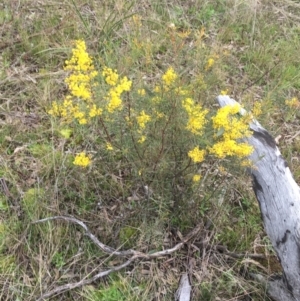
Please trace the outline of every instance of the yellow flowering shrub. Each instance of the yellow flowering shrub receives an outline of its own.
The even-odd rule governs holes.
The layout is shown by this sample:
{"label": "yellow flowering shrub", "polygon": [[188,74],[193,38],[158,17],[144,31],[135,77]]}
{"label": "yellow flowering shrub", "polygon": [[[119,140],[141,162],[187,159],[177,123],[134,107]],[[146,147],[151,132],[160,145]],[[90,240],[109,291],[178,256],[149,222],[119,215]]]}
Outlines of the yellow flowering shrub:
{"label": "yellow flowering shrub", "polygon": [[[197,168],[208,156],[222,159],[228,156],[239,157],[244,165],[247,157],[253,151],[252,147],[246,143],[241,143],[240,139],[250,136],[249,124],[252,115],[239,116],[240,105],[222,107],[214,114],[204,107],[202,103],[194,100],[190,86],[179,85],[179,77],[173,67],[169,67],[161,76],[160,81],[153,83],[153,87],[146,88],[134,87],[132,81],[125,76],[120,76],[117,70],[104,66],[99,74],[95,69],[92,59],[87,52],[85,42],[80,40],[75,42],[71,59],[66,61],[65,70],[69,73],[65,81],[69,92],[61,101],[53,101],[48,111],[51,116],[58,117],[63,125],[67,123],[73,138],[76,132],[76,124],[80,127],[86,127],[87,134],[92,125],[98,129],[97,136],[100,142],[94,143],[92,147],[99,148],[99,152],[110,152],[110,158],[117,154],[120,161],[125,156],[127,162],[131,162],[137,170],[143,170],[143,177],[149,169],[149,174],[154,175],[161,169],[165,172],[171,172],[173,166],[186,165],[185,171],[193,175],[191,180],[195,183],[200,182],[201,176]],[[91,165],[91,157],[81,152],[74,157],[73,165],[84,167]],[[208,59],[205,69],[210,69],[213,65],[217,56]],[[205,87],[204,77],[201,73],[201,84]],[[255,108],[255,114],[260,113],[258,104]],[[71,139],[71,135],[64,135],[65,139]],[[126,91],[126,101],[122,101]],[[75,127],[71,129],[72,122]]]}

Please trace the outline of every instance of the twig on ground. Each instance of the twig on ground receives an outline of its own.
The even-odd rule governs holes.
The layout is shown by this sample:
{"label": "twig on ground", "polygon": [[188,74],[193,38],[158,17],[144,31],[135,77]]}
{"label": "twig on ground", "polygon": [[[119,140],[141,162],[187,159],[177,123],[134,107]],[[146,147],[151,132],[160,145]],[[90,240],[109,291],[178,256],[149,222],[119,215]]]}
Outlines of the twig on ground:
{"label": "twig on ground", "polygon": [[108,275],[113,272],[119,271],[120,270],[124,268],[134,261],[138,256],[132,256],[131,258],[122,264],[118,266],[112,268],[105,271],[100,272],[92,277],[88,279],[83,279],[79,281],[74,283],[70,283],[60,286],[59,286],[52,290],[46,293],[41,295],[36,301],[42,301],[47,299],[51,297],[73,289],[79,287],[90,284],[98,279]]}
{"label": "twig on ground", "polygon": [[127,250],[123,251],[119,251],[106,245],[99,241],[97,237],[93,235],[85,223],[73,217],[59,216],[54,216],[46,218],[33,222],[33,224],[41,223],[53,220],[63,220],[74,223],[80,226],[84,229],[86,234],[100,249],[106,253],[113,255],[120,256],[130,256],[132,257],[122,264],[109,269],[105,271],[100,272],[88,279],[83,279],[77,282],[64,285],[58,287],[46,293],[41,295],[37,300],[38,301],[46,300],[48,298],[79,287],[92,283],[98,279],[108,275],[113,272],[118,271],[126,267],[131,263],[137,259],[151,259],[171,254],[178,250],[185,244],[195,236],[202,229],[202,224],[193,229],[181,242],[177,244],[172,248],[150,254],[143,253],[132,249]]}
{"label": "twig on ground", "polygon": [[[118,271],[126,267],[136,260],[139,259],[151,259],[156,258],[174,253],[178,250],[185,244],[197,235],[203,227],[202,225],[199,225],[195,228],[187,235],[182,239],[182,241],[171,248],[150,254],[140,252],[132,249],[121,251],[115,249],[102,243],[95,235],[93,235],[85,223],[73,217],[61,216],[55,216],[46,218],[33,222],[33,224],[41,223],[54,220],[62,220],[76,224],[80,226],[85,230],[85,234],[104,252],[108,254],[122,257],[131,256],[129,259],[122,264],[111,268],[105,271],[100,272],[88,279],[83,279],[75,283],[71,283],[56,287],[56,288],[40,296],[36,301],[42,301],[54,296],[70,290],[90,284],[95,281],[114,272]],[[219,245],[214,247],[215,249],[222,252],[227,255],[236,258],[246,257],[257,258],[261,258],[265,255],[257,254],[236,254],[228,251],[225,247]],[[203,243],[200,243],[200,246],[204,248],[209,246]],[[209,247],[213,249],[213,245]]]}
{"label": "twig on ground", "polygon": [[41,223],[52,220],[63,220],[77,224],[81,226],[85,231],[87,236],[104,252],[112,255],[121,256],[137,256],[141,258],[146,259],[156,258],[160,256],[164,256],[172,253],[176,251],[182,247],[186,243],[197,234],[202,226],[199,226],[195,228],[179,243],[172,248],[157,252],[150,254],[143,253],[132,249],[121,251],[119,251],[106,245],[99,241],[97,237],[91,233],[86,224],[79,220],[73,217],[59,216],[50,217],[46,218],[33,222],[33,224]]}

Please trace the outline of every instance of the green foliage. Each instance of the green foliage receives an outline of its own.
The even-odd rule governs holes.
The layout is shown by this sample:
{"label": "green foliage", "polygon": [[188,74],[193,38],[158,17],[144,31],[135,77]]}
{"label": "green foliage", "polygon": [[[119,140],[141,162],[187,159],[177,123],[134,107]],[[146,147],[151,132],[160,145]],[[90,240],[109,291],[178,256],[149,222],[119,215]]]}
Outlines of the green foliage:
{"label": "green foliage", "polygon": [[118,283],[113,283],[113,284],[108,287],[108,288],[97,291],[99,292],[94,292],[92,295],[92,299],[90,300],[101,301],[105,301],[103,300],[112,301],[123,301],[127,300],[126,297],[122,291],[121,291],[119,286]]}
{"label": "green foliage", "polygon": [[23,210],[24,210],[30,219],[34,220],[38,218],[39,216],[39,212],[38,208],[40,207],[39,204],[44,196],[44,189],[30,188],[24,194],[22,201]]}
{"label": "green foliage", "polygon": [[120,231],[119,237],[121,245],[122,245],[128,248],[129,247],[131,247],[130,241],[132,241],[133,236],[136,234],[137,230],[131,227],[126,226],[126,227],[121,228]]}
{"label": "green foliage", "polygon": [[137,286],[133,284],[135,283],[127,282],[125,278],[119,277],[121,278],[115,277],[110,277],[109,281],[109,285],[105,286],[106,285],[101,285],[99,289],[90,288],[87,296],[88,300],[95,301],[126,301],[124,300],[138,301],[144,288],[141,286],[143,285]]}
{"label": "green foliage", "polygon": [[205,301],[209,301],[213,300],[213,290],[211,284],[212,283],[208,283],[205,282],[201,283],[200,288],[201,296],[201,300]]}
{"label": "green foliage", "polygon": [[52,260],[52,264],[54,264],[56,268],[60,269],[61,268],[65,265],[65,261],[64,257],[66,257],[61,253],[58,252],[54,254]]}

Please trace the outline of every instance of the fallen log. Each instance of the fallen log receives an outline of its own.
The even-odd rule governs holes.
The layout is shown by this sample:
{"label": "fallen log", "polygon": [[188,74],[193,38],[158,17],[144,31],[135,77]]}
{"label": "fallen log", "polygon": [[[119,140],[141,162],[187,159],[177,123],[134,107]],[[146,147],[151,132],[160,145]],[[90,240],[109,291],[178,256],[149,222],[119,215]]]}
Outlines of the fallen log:
{"label": "fallen log", "polygon": [[[253,180],[253,189],[259,204],[263,223],[266,232],[276,252],[282,267],[282,276],[267,280],[268,294],[276,301],[300,301],[300,189],[293,177],[287,163],[282,156],[277,146],[273,137],[254,119],[250,125],[253,136],[243,139],[255,148],[249,159],[254,163],[254,167],[249,170]],[[217,100],[222,107],[226,105],[233,105],[237,102],[228,96],[219,95]],[[239,114],[246,114],[245,110],[241,109]]]}

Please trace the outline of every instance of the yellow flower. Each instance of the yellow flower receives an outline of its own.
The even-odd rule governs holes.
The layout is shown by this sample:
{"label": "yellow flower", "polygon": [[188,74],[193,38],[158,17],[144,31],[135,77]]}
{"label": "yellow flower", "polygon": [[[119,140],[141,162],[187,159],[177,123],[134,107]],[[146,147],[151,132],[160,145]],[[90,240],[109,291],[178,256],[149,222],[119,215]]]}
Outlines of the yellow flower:
{"label": "yellow flower", "polygon": [[94,67],[92,60],[86,50],[86,46],[85,42],[81,40],[77,40],[75,43],[75,47],[72,51],[72,55],[71,59],[66,61],[66,65],[64,69],[72,73],[65,79],[65,83],[66,83],[70,91],[73,96],[81,98],[86,101],[90,100],[92,96],[92,85],[93,87],[92,81],[98,74]]}
{"label": "yellow flower", "polygon": [[84,125],[88,123],[86,118],[83,118],[79,119],[79,124]]}
{"label": "yellow flower", "polygon": [[259,101],[255,102],[253,108],[252,112],[255,117],[259,116],[260,114],[261,116],[262,110],[261,102],[257,102]]}
{"label": "yellow flower", "polygon": [[137,93],[142,96],[144,96],[146,93],[145,89],[138,89]]}
{"label": "yellow flower", "polygon": [[83,125],[88,123],[87,120],[85,113],[86,112],[81,111],[79,108],[79,106],[76,106],[72,108],[73,110],[73,114],[74,118],[78,120],[79,124]]}
{"label": "yellow flower", "polygon": [[188,152],[188,156],[191,158],[194,163],[199,163],[203,161],[205,156],[205,150],[200,150],[199,147],[195,147],[195,148],[191,150]]}
{"label": "yellow flower", "polygon": [[104,66],[102,73],[102,74],[105,78],[106,83],[112,86],[115,86],[117,84],[119,76],[116,70],[112,70],[111,68],[105,67]]}
{"label": "yellow flower", "polygon": [[215,155],[219,158],[224,158],[227,156],[236,156],[242,158],[250,155],[253,151],[253,147],[250,145],[246,143],[238,143],[237,141],[233,140],[224,140],[214,144],[209,150],[210,153]]}
{"label": "yellow flower", "polygon": [[113,149],[113,147],[111,143],[107,142],[106,145],[106,149],[110,151],[114,150]]}
{"label": "yellow flower", "polygon": [[132,83],[127,77],[123,77],[120,81],[118,75],[116,71],[112,71],[112,69],[105,67],[102,73],[106,78],[106,82],[113,87],[109,90],[108,95],[106,98],[109,102],[108,101],[107,109],[109,113],[113,113],[115,110],[123,108],[122,107],[122,103],[121,94],[125,91],[130,91]]}
{"label": "yellow flower", "polygon": [[197,174],[194,175],[192,180],[194,181],[192,182],[199,182],[201,178],[201,176]]}
{"label": "yellow flower", "polygon": [[205,70],[209,70],[214,64],[215,62],[214,58],[209,58],[206,65]]}
{"label": "yellow flower", "polygon": [[132,81],[128,80],[128,79],[126,76],[122,78],[119,85],[119,89],[121,90],[121,94],[123,91],[130,91],[132,85]]}
{"label": "yellow flower", "polygon": [[60,116],[60,109],[58,103],[55,101],[53,101],[51,105],[51,108],[46,112],[50,115],[55,116]]}
{"label": "yellow flower", "polygon": [[143,144],[146,139],[146,136],[144,135],[142,135],[138,141],[138,143],[142,144],[142,142]]}
{"label": "yellow flower", "polygon": [[293,99],[287,100],[286,99],[285,104],[291,108],[298,108],[300,107],[300,103],[298,99],[295,97],[291,98]]}
{"label": "yellow flower", "polygon": [[85,153],[86,152],[82,152],[77,155],[76,155],[74,160],[73,163],[75,165],[83,167],[86,167],[91,164],[91,160],[89,155],[88,157]]}
{"label": "yellow flower", "polygon": [[244,159],[241,163],[241,166],[246,167],[250,167],[254,168],[253,162],[252,161],[248,159]]}
{"label": "yellow flower", "polygon": [[239,103],[234,105],[228,105],[221,108],[217,112],[216,116],[212,117],[213,124],[213,128],[218,131],[222,131],[224,139],[233,139],[233,140],[251,136],[251,132],[249,128],[249,116],[245,115],[246,116],[235,116],[240,111],[240,107]]}
{"label": "yellow flower", "polygon": [[147,122],[149,122],[151,120],[151,116],[147,114],[146,114],[144,110],[142,110],[139,116],[136,117],[138,124],[141,129],[144,129]]}
{"label": "yellow flower", "polygon": [[113,112],[117,109],[121,109],[122,105],[122,99],[120,97],[119,93],[116,92],[115,89],[111,89],[108,93],[109,99],[108,97],[109,101],[107,108],[108,112],[112,113]]}
{"label": "yellow flower", "polygon": [[251,136],[251,132],[249,128],[249,115],[240,116],[236,114],[240,112],[240,107],[239,103],[234,105],[228,105],[223,107],[219,109],[217,113],[212,119],[213,123],[213,127],[216,131],[215,138],[219,139],[213,146],[208,148],[209,152],[219,158],[224,158],[227,156],[236,156],[242,158],[250,155],[253,151],[253,147],[246,143],[239,143],[237,140],[242,138]]}
{"label": "yellow flower", "polygon": [[225,170],[224,166],[219,166],[218,168],[221,174],[225,175],[226,173],[226,168]]}
{"label": "yellow flower", "polygon": [[157,117],[157,118],[161,118],[165,117],[165,114],[154,109],[154,112]]}
{"label": "yellow flower", "polygon": [[92,119],[92,117],[101,116],[103,110],[101,108],[97,108],[97,107],[94,103],[90,109],[89,114],[89,115]]}
{"label": "yellow flower", "polygon": [[229,93],[228,89],[224,89],[226,90],[221,90],[220,94],[223,95],[228,95],[228,91]]}
{"label": "yellow flower", "polygon": [[174,83],[178,76],[177,75],[172,67],[170,67],[165,73],[162,77],[163,82],[166,86],[170,86],[173,82]]}
{"label": "yellow flower", "polygon": [[187,98],[181,102],[183,107],[186,111],[188,115],[188,120],[187,124],[186,129],[193,133],[193,134],[200,135],[202,134],[202,130],[206,122],[205,117],[208,112],[208,110],[203,109],[201,105],[199,104],[195,104],[194,100],[190,98]]}

